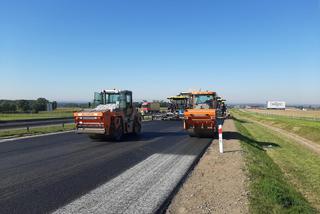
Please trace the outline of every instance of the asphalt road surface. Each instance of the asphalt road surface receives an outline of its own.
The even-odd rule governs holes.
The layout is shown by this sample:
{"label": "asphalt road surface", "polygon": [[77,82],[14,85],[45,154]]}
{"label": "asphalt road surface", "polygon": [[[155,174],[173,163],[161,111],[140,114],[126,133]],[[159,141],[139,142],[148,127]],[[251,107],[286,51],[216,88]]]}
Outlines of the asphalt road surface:
{"label": "asphalt road surface", "polygon": [[0,142],[0,213],[46,213],[50,212],[63,213],[152,213],[157,212],[188,170],[197,157],[208,145],[211,140],[207,139],[190,138],[182,129],[181,121],[152,121],[143,123],[143,132],[140,137],[128,136],[121,142],[108,142],[92,140],[85,135],[78,135],[74,133],[66,133],[5,142]]}

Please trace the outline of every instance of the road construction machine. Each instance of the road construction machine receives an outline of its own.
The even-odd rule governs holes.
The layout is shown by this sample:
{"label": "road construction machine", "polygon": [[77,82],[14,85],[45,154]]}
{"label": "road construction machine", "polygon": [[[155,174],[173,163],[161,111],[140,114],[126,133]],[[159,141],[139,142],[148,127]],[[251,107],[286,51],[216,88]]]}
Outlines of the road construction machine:
{"label": "road construction machine", "polygon": [[94,100],[93,104],[94,108],[74,113],[75,127],[77,133],[87,133],[91,138],[98,139],[96,138],[103,139],[107,138],[109,139],[113,139],[117,141],[121,140],[124,134],[130,134],[128,133],[139,134],[141,131],[141,116],[137,109],[133,106],[132,101],[132,92],[127,90],[118,90],[114,89],[112,90],[104,90],[101,92],[95,92],[94,96]]}
{"label": "road construction machine", "polygon": [[199,137],[213,137],[217,129],[217,93],[210,91],[198,91],[196,92],[192,92],[190,98],[190,104],[189,108],[184,111],[184,129],[188,131],[189,135],[192,137],[196,136]]}
{"label": "road construction machine", "polygon": [[188,105],[189,97],[190,96],[184,95],[178,95],[176,96],[172,96],[168,98],[170,101],[169,112],[171,112],[173,114],[172,119],[183,119],[184,117],[184,112]]}
{"label": "road construction machine", "polygon": [[141,106],[141,111],[140,109],[141,114],[146,115],[155,113],[159,113],[160,111],[160,103],[158,102],[143,102]]}
{"label": "road construction machine", "polygon": [[217,117],[223,119],[227,118],[228,115],[227,112],[226,100],[221,98],[222,97],[217,97]]}

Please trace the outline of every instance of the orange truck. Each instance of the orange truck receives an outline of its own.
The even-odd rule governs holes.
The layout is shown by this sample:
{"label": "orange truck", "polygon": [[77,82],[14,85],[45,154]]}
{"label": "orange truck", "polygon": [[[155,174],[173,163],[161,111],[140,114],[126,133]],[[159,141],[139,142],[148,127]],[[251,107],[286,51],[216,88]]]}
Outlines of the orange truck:
{"label": "orange truck", "polygon": [[213,137],[217,129],[217,116],[216,112],[217,104],[217,93],[210,91],[198,91],[196,92],[192,92],[190,98],[190,104],[189,108],[185,110],[184,115],[184,129],[188,131],[189,135],[192,137],[196,136],[201,137],[208,136]]}
{"label": "orange truck", "polygon": [[95,92],[94,99],[94,104],[95,108],[86,110],[79,112],[74,112],[75,127],[77,133],[84,133],[89,134],[90,137],[95,139],[98,138],[109,138],[113,139],[117,141],[121,140],[124,134],[130,134],[128,133],[139,134],[141,131],[141,116],[137,109],[133,106],[132,99],[132,92],[127,90],[114,90],[104,90],[101,92]]}

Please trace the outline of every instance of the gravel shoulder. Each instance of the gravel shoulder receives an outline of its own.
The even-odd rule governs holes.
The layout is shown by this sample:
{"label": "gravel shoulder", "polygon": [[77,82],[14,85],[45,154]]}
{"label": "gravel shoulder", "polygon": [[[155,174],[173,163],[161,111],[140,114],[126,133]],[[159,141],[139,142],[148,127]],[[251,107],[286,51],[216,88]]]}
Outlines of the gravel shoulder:
{"label": "gravel shoulder", "polygon": [[246,176],[245,165],[242,148],[238,139],[239,135],[235,127],[233,120],[226,120],[223,127],[224,135],[224,147],[225,153],[221,154],[219,153],[218,144],[218,140],[215,139],[194,170],[180,189],[176,196],[173,198],[172,202],[168,208],[166,213],[177,213],[181,214],[186,213],[248,213],[248,191],[247,185],[248,181]]}

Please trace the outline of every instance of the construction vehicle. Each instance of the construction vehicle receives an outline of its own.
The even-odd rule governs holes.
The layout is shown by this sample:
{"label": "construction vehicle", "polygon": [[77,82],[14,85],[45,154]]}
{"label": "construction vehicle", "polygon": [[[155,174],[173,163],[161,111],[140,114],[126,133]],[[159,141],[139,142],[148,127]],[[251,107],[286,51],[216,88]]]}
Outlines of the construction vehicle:
{"label": "construction vehicle", "polygon": [[141,113],[144,115],[156,113],[159,113],[160,111],[160,103],[158,102],[143,102],[141,106]]}
{"label": "construction vehicle", "polygon": [[225,119],[229,117],[230,116],[227,110],[226,100],[221,98],[222,97],[217,97],[217,117],[221,119]]}
{"label": "construction vehicle", "polygon": [[176,96],[172,96],[168,98],[170,101],[169,112],[173,113],[173,118],[171,119],[183,119],[184,117],[184,112],[188,105],[189,97],[190,96],[182,95],[178,95]]}
{"label": "construction vehicle", "polygon": [[74,112],[75,127],[77,133],[87,133],[92,139],[103,138],[101,139],[110,138],[120,142],[124,134],[130,134],[128,133],[139,134],[141,131],[141,116],[137,109],[133,106],[132,101],[132,92],[127,90],[118,90],[115,89],[111,90],[104,90],[101,92],[95,92],[94,96],[94,100],[93,104],[95,108],[86,110],[79,112]]}
{"label": "construction vehicle", "polygon": [[210,91],[199,91],[197,92],[192,92],[190,98],[190,104],[189,108],[184,111],[184,129],[188,131],[189,135],[192,137],[196,136],[201,137],[208,136],[213,137],[217,129],[217,93]]}

